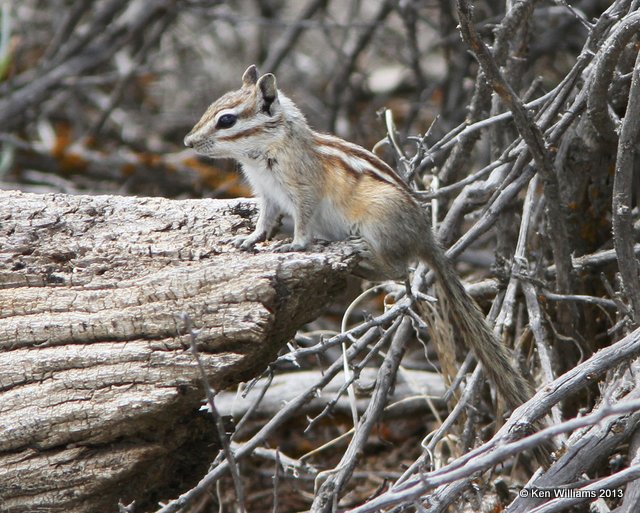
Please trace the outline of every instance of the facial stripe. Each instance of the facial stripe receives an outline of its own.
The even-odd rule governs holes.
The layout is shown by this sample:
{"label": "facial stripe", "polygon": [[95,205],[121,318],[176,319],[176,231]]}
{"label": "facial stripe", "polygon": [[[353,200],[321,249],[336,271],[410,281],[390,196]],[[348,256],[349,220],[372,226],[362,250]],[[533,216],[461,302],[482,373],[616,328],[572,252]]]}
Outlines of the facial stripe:
{"label": "facial stripe", "polygon": [[252,117],[255,115],[255,110],[256,110],[254,105],[247,105],[237,111],[236,114],[238,118],[245,119]]}
{"label": "facial stripe", "polygon": [[256,125],[258,126],[253,126],[229,135],[223,136],[218,136],[217,139],[219,141],[226,141],[224,142],[234,141],[245,137],[249,137],[265,131],[265,125]]}
{"label": "facial stripe", "polygon": [[241,96],[236,98],[235,98],[225,102],[223,106],[217,106],[218,108],[216,110],[216,115],[224,110],[230,110],[235,108],[242,104],[242,103],[247,99]]}
{"label": "facial stripe", "polygon": [[194,126],[191,131],[191,134],[194,134],[202,129],[206,125],[215,118],[215,113],[210,107],[200,119]]}
{"label": "facial stripe", "polygon": [[249,114],[252,110],[252,98],[255,102],[255,93],[251,93],[246,90],[241,90],[229,93],[225,95],[211,105],[192,129],[191,134],[194,134],[200,131],[209,132],[214,126],[218,118],[224,111],[235,112],[238,117],[249,117]]}

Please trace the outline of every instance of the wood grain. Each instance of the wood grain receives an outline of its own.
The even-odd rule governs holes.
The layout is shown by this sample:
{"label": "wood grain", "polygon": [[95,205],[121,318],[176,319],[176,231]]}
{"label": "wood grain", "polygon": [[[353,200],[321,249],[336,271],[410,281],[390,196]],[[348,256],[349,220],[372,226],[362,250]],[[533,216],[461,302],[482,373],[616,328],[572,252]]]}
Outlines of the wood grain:
{"label": "wood grain", "polygon": [[216,448],[196,449],[211,443],[213,425],[198,411],[203,394],[180,314],[188,314],[197,330],[198,346],[212,386],[218,390],[259,374],[301,325],[313,319],[344,285],[355,258],[347,247],[335,244],[319,252],[281,254],[269,252],[269,243],[254,253],[240,252],[224,241],[240,231],[249,231],[256,209],[253,200],[175,200],[106,196],[39,195],[0,190],[0,490],[1,511],[114,511],[118,499],[139,498],[143,489],[149,501],[161,498],[156,493],[190,477],[175,472],[208,464]]}

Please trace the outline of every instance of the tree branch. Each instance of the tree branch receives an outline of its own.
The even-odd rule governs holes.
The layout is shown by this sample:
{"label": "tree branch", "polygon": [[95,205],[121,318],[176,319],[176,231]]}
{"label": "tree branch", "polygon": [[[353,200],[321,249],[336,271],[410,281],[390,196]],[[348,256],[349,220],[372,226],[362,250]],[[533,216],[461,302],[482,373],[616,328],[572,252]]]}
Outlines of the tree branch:
{"label": "tree branch", "polygon": [[504,79],[489,50],[479,37],[471,19],[471,10],[466,0],[457,0],[457,6],[461,30],[463,38],[478,60],[486,77],[494,90],[500,97],[513,115],[516,126],[536,164],[537,170],[541,175],[545,186],[545,193],[547,197],[548,220],[554,224],[554,229],[550,231],[554,258],[558,270],[557,279],[559,293],[571,291],[571,273],[572,269],[565,214],[559,192],[558,182],[551,157],[547,149],[543,134],[538,126],[525,109],[522,102],[510,86]]}
{"label": "tree branch", "polygon": [[[640,53],[637,54],[626,112],[622,126],[618,148],[612,197],[613,197],[612,211],[613,239],[623,284],[624,290],[630,302],[635,326],[640,323],[640,281],[638,275],[638,264],[635,256],[634,247],[635,237],[633,224],[632,207],[633,175],[640,158],[637,146],[640,139]],[[637,22],[640,28],[640,13],[638,13]]]}

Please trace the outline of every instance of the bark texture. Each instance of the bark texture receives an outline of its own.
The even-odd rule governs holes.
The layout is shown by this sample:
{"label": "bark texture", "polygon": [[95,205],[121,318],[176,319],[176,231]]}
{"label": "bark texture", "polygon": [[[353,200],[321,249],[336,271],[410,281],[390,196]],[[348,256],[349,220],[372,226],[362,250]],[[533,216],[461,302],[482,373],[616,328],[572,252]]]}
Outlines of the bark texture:
{"label": "bark texture", "polygon": [[237,232],[249,230],[256,206],[252,200],[201,200],[173,201],[164,199],[100,196],[39,195],[0,191],[0,510],[7,512],[42,511],[90,512],[115,511],[117,502],[144,495],[149,503],[166,497],[157,494],[184,488],[211,460],[217,448],[212,445],[213,424],[199,409],[203,394],[181,314],[188,314],[197,332],[198,347],[212,386],[217,390],[259,374],[300,326],[313,318],[344,285],[355,258],[350,250],[338,244],[320,252],[277,254],[264,247],[256,253],[240,253],[224,242]]}

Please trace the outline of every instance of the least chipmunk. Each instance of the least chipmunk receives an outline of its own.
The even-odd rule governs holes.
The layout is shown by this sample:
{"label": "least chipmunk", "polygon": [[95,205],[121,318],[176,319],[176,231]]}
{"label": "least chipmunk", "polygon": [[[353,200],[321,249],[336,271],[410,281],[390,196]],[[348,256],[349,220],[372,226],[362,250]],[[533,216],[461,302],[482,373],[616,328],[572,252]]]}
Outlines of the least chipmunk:
{"label": "least chipmunk", "polygon": [[275,76],[271,74],[259,75],[256,66],[250,66],[243,75],[241,89],[226,94],[212,104],[184,140],[184,144],[209,157],[234,159],[241,164],[243,173],[261,202],[256,228],[250,235],[235,238],[236,246],[248,250],[258,242],[272,238],[282,215],[292,216],[294,223],[293,242],[277,247],[277,251],[303,251],[315,238],[341,240],[354,235],[364,239],[372,253],[374,270],[380,277],[397,278],[406,276],[408,265],[417,260],[425,262],[435,273],[442,291],[450,305],[452,320],[466,345],[472,349],[488,375],[511,408],[517,407],[532,396],[532,387],[513,366],[510,350],[497,340],[472,298],[468,295],[433,234],[427,217],[405,182],[384,162],[368,150],[334,136],[318,133],[311,129],[302,113],[290,99],[277,89]]}

